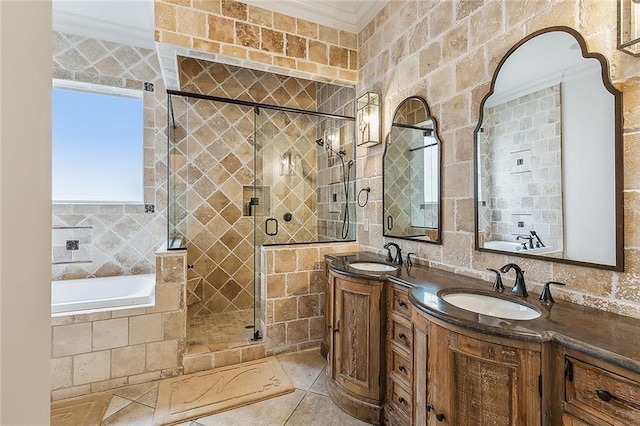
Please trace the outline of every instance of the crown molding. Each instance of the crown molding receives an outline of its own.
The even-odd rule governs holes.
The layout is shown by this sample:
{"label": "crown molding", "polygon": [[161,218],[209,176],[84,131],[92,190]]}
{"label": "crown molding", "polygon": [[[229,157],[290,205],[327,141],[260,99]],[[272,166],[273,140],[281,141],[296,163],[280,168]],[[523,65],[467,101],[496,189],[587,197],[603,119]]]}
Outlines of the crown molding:
{"label": "crown molding", "polygon": [[316,23],[325,26],[358,34],[376,15],[388,2],[388,0],[362,0],[358,1],[320,0],[311,2],[303,0],[240,0],[244,3]]}

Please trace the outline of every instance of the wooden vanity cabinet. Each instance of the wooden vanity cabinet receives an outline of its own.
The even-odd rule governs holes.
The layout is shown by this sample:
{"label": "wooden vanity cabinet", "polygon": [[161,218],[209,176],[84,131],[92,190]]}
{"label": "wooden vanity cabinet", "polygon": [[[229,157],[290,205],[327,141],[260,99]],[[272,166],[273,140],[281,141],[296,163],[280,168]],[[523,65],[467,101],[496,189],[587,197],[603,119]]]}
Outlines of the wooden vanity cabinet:
{"label": "wooden vanity cabinet", "polygon": [[[539,345],[488,336],[443,323],[439,324],[428,320],[429,325],[416,326],[416,345],[414,377],[415,409],[414,424],[483,425],[541,425],[541,354]],[[427,377],[419,375],[424,362],[427,367]]]}
{"label": "wooden vanity cabinet", "polygon": [[399,425],[403,426],[410,425],[413,414],[413,344],[414,340],[411,316],[413,309],[408,296],[408,289],[404,286],[388,283],[386,308],[388,313],[387,322],[386,354],[387,368],[386,376],[387,382],[384,418],[387,425]]}
{"label": "wooden vanity cabinet", "polygon": [[329,315],[332,320],[328,328],[330,332],[329,343],[327,389],[334,402],[345,411],[354,417],[373,424],[380,424],[382,417],[382,372],[384,356],[383,334],[384,330],[384,312],[382,308],[383,283],[379,281],[349,278],[330,271],[329,280],[331,303]]}
{"label": "wooden vanity cabinet", "polygon": [[565,349],[564,356],[564,368],[563,425],[640,425],[640,375],[570,349]]}

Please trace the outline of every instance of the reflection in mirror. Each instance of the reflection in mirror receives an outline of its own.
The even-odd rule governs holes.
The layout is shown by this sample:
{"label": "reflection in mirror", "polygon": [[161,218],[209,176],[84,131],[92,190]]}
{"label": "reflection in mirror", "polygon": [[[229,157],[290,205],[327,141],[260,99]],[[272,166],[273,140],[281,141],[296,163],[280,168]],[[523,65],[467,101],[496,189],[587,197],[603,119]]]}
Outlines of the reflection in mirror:
{"label": "reflection in mirror", "polygon": [[391,128],[387,138],[384,157],[383,187],[384,191],[383,204],[383,222],[384,236],[416,240],[441,244],[440,221],[440,141],[437,135],[436,121],[429,115],[427,103],[420,97],[409,97],[402,102],[395,111]]}
{"label": "reflection in mirror", "polygon": [[617,270],[622,270],[621,176],[619,161],[621,157],[620,130],[620,94],[609,81],[606,62],[601,55],[588,53],[583,39],[575,30],[557,27],[535,33],[510,50],[498,67],[492,83],[492,91],[482,104],[481,121],[476,129],[476,248]]}

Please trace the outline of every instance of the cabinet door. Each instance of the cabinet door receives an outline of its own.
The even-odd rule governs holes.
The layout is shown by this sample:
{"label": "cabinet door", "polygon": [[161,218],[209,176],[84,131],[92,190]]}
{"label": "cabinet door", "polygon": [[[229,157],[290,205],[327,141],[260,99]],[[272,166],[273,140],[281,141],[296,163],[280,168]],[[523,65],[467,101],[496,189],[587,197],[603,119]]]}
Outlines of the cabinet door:
{"label": "cabinet door", "polygon": [[470,425],[541,425],[541,401],[539,385],[541,370],[541,357],[539,352],[517,348],[496,343],[487,342],[453,332],[432,324],[430,332],[429,379],[429,398],[433,408],[429,414],[429,424]]}
{"label": "cabinet door", "polygon": [[380,392],[381,347],[380,318],[380,308],[381,284],[373,282],[358,282],[335,278],[334,297],[335,296],[333,334],[333,372],[332,376],[342,387],[355,394],[375,400],[379,400]]}
{"label": "cabinet door", "polygon": [[429,418],[429,414],[426,409],[428,402],[428,370],[429,350],[428,346],[429,338],[429,323],[425,316],[415,309],[412,317],[414,328],[414,357],[413,380],[413,405],[414,409],[413,414],[413,425],[426,425]]}

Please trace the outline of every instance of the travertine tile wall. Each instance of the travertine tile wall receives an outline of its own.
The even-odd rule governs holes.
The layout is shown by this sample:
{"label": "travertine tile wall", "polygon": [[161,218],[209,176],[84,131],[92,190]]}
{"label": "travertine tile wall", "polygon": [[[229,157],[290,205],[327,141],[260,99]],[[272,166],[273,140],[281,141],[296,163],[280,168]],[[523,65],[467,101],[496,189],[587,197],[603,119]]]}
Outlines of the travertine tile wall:
{"label": "travertine tile wall", "polygon": [[357,79],[357,38],[355,34],[339,30],[232,0],[181,1],[155,0],[155,41],[170,44],[211,54],[216,62],[228,63],[242,61],[243,66],[254,69],[339,84],[354,84]]}
{"label": "travertine tile wall", "polygon": [[[183,165],[186,181],[183,188],[189,196],[177,197],[187,203],[183,209],[189,243],[188,258],[196,273],[203,277],[202,299],[189,307],[189,316],[243,309],[253,306],[253,221],[247,214],[247,199],[242,194],[253,185],[253,112],[251,108],[202,100],[175,100],[174,109],[176,120],[183,127],[179,132],[187,143],[187,161]],[[261,204],[265,217],[275,217],[279,222],[279,234],[271,238],[264,233],[259,236],[259,244],[313,241],[318,238],[318,227],[316,182],[318,171],[318,153],[323,154],[315,143],[316,134],[322,134],[322,119],[312,116],[263,109],[257,119],[257,132],[258,186],[266,185]],[[311,110],[316,110],[316,92],[325,94],[327,106],[343,111],[348,98],[345,91],[326,85],[320,90],[315,82],[191,58],[179,58],[181,90],[216,96]],[[280,155],[287,152],[294,163],[292,175],[279,175]],[[338,239],[340,229],[335,227],[330,239]],[[292,213],[292,221],[281,220],[286,212]],[[265,224],[262,220],[258,226],[262,231]]]}
{"label": "travertine tile wall", "polygon": [[[640,234],[637,230],[640,217],[640,61],[616,49],[616,2],[595,0],[535,1],[494,0],[485,2],[456,0],[440,1],[391,2],[358,34],[359,72],[358,92],[375,91],[383,96],[383,132],[389,131],[391,114],[400,101],[410,95],[423,95],[441,128],[443,152],[443,246],[400,241],[404,250],[418,252],[418,257],[434,265],[490,280],[484,268],[501,266],[510,261],[518,262],[527,272],[527,281],[534,291],[540,291],[540,284],[550,280],[566,282],[569,286],[556,292],[560,298],[635,317],[640,317]],[[488,93],[491,78],[499,61],[514,44],[535,30],[557,25],[565,25],[576,29],[583,35],[590,50],[603,54],[609,62],[612,81],[623,94],[625,241],[625,272],[621,273],[474,251],[473,131],[477,124],[481,99]],[[358,240],[363,249],[379,250],[385,241],[381,234],[381,170],[383,146],[359,150],[358,171],[359,185],[372,187],[370,207],[359,218]],[[368,220],[368,231],[363,222],[365,216]]]}
{"label": "travertine tile wall", "polygon": [[[325,138],[324,130],[332,127],[338,130],[341,140],[332,148],[337,151],[344,150],[344,165],[337,156],[331,153],[324,147],[318,148],[317,156],[319,165],[317,190],[318,236],[318,241],[337,241],[344,240],[341,236],[346,235],[348,240],[356,240],[355,227],[356,208],[355,203],[355,167],[348,168],[348,161],[355,158],[354,127],[356,123],[332,119],[322,119],[318,131],[317,138]],[[344,87],[328,84],[319,83],[317,93],[317,105],[318,111],[351,117],[355,116],[355,89],[351,87]],[[344,206],[344,180],[347,173],[350,179],[349,186],[349,226],[343,230]],[[334,193],[337,198],[338,202],[332,202]]]}
{"label": "travertine tile wall", "polygon": [[[481,210],[488,207],[491,219],[488,228],[478,227],[487,240],[515,241],[517,235],[529,236],[529,231],[534,229],[547,246],[562,251],[563,247],[562,174],[561,136],[560,85],[555,85],[485,109],[484,131],[481,136],[480,155],[486,154],[490,156],[489,168],[483,170],[482,186],[487,188],[489,197],[481,200],[487,202],[487,207],[477,206]],[[522,131],[532,127],[535,131]]]}
{"label": "travertine tile wall", "polygon": [[[166,123],[165,94],[155,51],[61,33],[53,32],[53,50],[54,78],[143,90],[143,82],[154,84],[154,92],[143,91],[144,119],[144,203],[155,205],[155,213],[145,213],[145,205],[99,204],[53,204],[53,232],[52,275],[53,280],[145,273],[154,272],[155,252],[166,239],[166,222],[164,212],[166,205],[165,179],[166,161],[166,142],[164,134]],[[75,234],[80,242],[78,253],[67,250],[64,246],[66,238]],[[70,260],[83,263],[65,263]]]}
{"label": "travertine tile wall", "polygon": [[324,338],[325,328],[324,310],[327,279],[325,270],[324,255],[330,253],[345,253],[357,251],[359,246],[355,243],[316,244],[294,247],[282,247],[274,246],[262,248],[263,263],[262,268],[262,302],[265,314],[263,326],[267,356],[280,353],[296,351],[312,347],[317,347]]}
{"label": "travertine tile wall", "polygon": [[156,263],[155,307],[151,307],[103,312],[93,314],[64,316],[52,319],[51,390],[52,399],[56,400],[105,390],[132,384],[142,383],[182,374],[182,361],[185,350],[186,326],[185,284],[186,270],[186,255],[184,251],[158,253]]}

